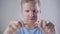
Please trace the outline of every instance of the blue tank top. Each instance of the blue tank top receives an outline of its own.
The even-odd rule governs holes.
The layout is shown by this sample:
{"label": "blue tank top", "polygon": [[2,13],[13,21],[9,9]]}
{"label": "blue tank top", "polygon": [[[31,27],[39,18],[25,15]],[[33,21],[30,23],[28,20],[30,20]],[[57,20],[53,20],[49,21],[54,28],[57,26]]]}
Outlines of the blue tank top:
{"label": "blue tank top", "polygon": [[24,27],[23,28],[22,27],[18,33],[19,34],[43,34],[43,33],[40,28],[37,27],[32,30],[29,30]]}

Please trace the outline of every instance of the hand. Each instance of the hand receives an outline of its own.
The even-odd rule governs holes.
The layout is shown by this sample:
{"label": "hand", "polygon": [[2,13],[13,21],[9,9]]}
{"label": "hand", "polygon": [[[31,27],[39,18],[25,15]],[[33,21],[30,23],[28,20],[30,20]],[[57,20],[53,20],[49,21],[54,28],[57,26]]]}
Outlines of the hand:
{"label": "hand", "polygon": [[21,27],[23,27],[23,22],[19,21],[11,21],[5,31],[4,34],[16,34]]}
{"label": "hand", "polygon": [[39,23],[37,24],[39,24],[38,27],[40,27],[45,34],[55,34],[55,27],[53,23],[50,22],[46,23],[48,22],[43,20]]}

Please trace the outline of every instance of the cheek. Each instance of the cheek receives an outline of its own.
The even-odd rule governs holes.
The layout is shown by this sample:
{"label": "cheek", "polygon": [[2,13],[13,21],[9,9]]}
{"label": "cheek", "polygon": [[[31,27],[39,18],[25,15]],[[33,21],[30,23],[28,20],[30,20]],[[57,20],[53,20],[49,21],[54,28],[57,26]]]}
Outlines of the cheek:
{"label": "cheek", "polygon": [[23,17],[26,18],[28,17],[28,13],[23,12]]}
{"label": "cheek", "polygon": [[39,12],[36,12],[35,15],[36,18],[38,18],[39,14]]}
{"label": "cheek", "polygon": [[34,17],[37,18],[38,14],[36,13],[34,13]]}

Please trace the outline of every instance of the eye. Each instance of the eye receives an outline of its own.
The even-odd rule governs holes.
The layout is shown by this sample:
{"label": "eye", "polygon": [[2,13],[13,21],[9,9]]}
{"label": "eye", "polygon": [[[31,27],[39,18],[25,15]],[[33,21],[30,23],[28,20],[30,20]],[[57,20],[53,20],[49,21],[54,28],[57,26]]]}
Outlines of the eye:
{"label": "eye", "polygon": [[26,10],[26,12],[29,12],[29,10]]}
{"label": "eye", "polygon": [[36,12],[34,9],[33,12]]}

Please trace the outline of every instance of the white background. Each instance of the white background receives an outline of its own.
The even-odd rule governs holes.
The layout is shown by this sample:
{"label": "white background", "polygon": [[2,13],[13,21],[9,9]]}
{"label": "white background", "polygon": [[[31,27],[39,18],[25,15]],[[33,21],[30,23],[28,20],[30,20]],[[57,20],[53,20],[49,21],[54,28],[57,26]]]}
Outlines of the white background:
{"label": "white background", "polygon": [[[20,0],[0,0],[0,34],[2,34],[2,31],[3,33],[5,29],[8,24],[11,20],[19,20],[24,18],[20,16],[22,16],[21,13],[20,4]],[[49,20],[55,24],[57,33],[60,33],[60,0],[41,0],[41,9],[42,13],[41,14],[40,19]]]}

